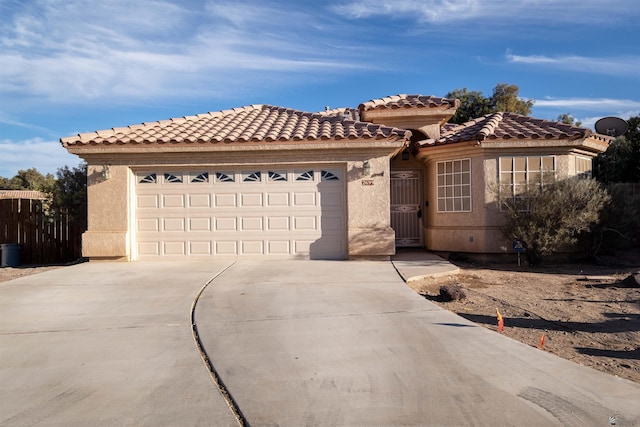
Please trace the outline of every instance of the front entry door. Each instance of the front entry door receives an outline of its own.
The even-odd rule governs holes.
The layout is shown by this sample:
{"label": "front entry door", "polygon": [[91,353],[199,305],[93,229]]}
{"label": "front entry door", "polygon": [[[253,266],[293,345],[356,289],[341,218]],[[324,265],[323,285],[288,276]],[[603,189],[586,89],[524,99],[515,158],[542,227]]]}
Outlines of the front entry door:
{"label": "front entry door", "polygon": [[405,170],[401,171],[391,171],[390,177],[391,187],[391,226],[394,230],[396,235],[395,239],[397,247],[418,247],[423,246],[422,217],[422,175],[420,170]]}

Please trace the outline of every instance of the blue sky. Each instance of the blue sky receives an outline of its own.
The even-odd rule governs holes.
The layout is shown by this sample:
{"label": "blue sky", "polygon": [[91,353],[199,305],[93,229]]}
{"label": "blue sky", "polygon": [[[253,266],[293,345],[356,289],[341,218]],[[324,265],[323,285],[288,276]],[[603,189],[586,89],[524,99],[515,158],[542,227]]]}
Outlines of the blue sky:
{"label": "blue sky", "polygon": [[588,127],[603,116],[631,117],[640,114],[640,9],[636,0],[326,0],[322,1],[216,0],[0,0],[0,176],[13,177],[19,169],[35,167],[43,173],[53,173],[63,165],[76,166],[81,160],[62,149],[58,138],[80,133],[255,104],[272,104],[308,111],[350,106],[372,99],[403,93],[441,96],[458,87],[481,91],[488,97],[496,83],[518,84],[521,97],[535,100],[533,116],[552,120],[562,113],[570,113]]}

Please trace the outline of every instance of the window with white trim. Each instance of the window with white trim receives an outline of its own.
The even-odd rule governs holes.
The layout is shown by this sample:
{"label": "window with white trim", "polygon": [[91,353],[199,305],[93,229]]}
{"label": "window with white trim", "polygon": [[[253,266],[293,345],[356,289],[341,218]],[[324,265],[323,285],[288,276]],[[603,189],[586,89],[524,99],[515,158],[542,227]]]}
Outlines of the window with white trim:
{"label": "window with white trim", "polygon": [[437,162],[436,168],[437,182],[437,212],[469,212],[472,210],[471,187],[471,159],[459,159],[447,161]]}
{"label": "window with white trim", "polygon": [[500,183],[501,197],[508,197],[513,198],[516,206],[520,206],[520,210],[524,211],[528,210],[528,201],[522,195],[529,187],[534,186],[542,187],[544,183],[550,180],[555,180],[556,168],[556,160],[555,156],[521,156],[517,157],[499,157],[499,179]]}
{"label": "window with white trim", "polygon": [[575,161],[575,172],[576,176],[583,178],[592,178],[592,170],[593,168],[592,163],[592,159],[584,157],[576,156]]}

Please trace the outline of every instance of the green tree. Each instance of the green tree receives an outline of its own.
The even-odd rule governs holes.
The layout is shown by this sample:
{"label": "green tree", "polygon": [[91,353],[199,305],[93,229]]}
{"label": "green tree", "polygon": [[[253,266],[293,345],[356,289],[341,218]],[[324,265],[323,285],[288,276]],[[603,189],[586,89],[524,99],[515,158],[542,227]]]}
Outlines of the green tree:
{"label": "green tree", "polygon": [[581,233],[590,231],[591,227],[598,223],[602,211],[610,201],[610,197],[596,180],[573,177],[564,180],[548,182],[543,185],[531,185],[516,196],[500,194],[500,203],[505,216],[505,224],[502,229],[503,233],[508,240],[519,239],[524,243],[527,262],[531,265],[539,265],[544,257],[557,253],[560,249],[576,244]]}
{"label": "green tree", "polygon": [[579,127],[583,124],[581,122],[576,120],[574,116],[571,115],[571,113],[564,113],[557,116],[557,122],[561,123],[578,127]]}
{"label": "green tree", "polygon": [[46,193],[50,192],[55,180],[54,176],[51,174],[43,175],[35,168],[30,168],[26,170],[19,170],[15,176],[9,180],[2,178],[1,185],[7,187],[7,189],[16,190],[28,190],[41,191]]}
{"label": "green tree", "polygon": [[603,183],[614,183],[619,182],[636,183],[640,183],[640,116],[635,116],[627,120],[629,127],[628,131],[622,136],[615,139],[609,146],[607,150],[596,157],[596,178]]}
{"label": "green tree", "polygon": [[495,112],[512,112],[524,115],[529,115],[534,104],[534,100],[526,100],[518,97],[519,89],[517,85],[513,85],[502,83],[494,87],[492,96],[485,98],[481,91],[470,91],[466,88],[460,89],[455,89],[446,95],[447,98],[459,99],[461,104],[456,113],[450,120],[450,122],[460,124],[485,115]]}
{"label": "green tree", "polygon": [[52,190],[52,194],[51,211],[58,213],[62,213],[68,215],[70,220],[74,221],[80,224],[83,229],[86,229],[87,221],[87,166],[85,162],[77,167],[71,168],[67,166],[57,169],[55,184]]}
{"label": "green tree", "polygon": [[534,100],[526,100],[518,97],[519,91],[518,86],[504,83],[497,84],[493,90],[493,94],[491,98],[491,104],[493,111],[511,112],[527,116],[531,114],[531,110],[534,104]]}
{"label": "green tree", "polygon": [[485,98],[480,91],[470,91],[466,88],[461,89],[455,89],[446,95],[447,98],[460,100],[461,105],[456,111],[455,115],[450,120],[451,123],[460,124],[493,112],[492,111],[489,98]]}
{"label": "green tree", "polygon": [[0,176],[0,190],[7,190],[11,189],[11,182],[8,178]]}
{"label": "green tree", "polygon": [[634,185],[629,183],[611,183],[606,186],[607,191],[611,196],[611,202],[603,212],[599,224],[594,228],[593,233],[589,237],[589,249],[592,256],[597,257],[600,252],[614,252],[618,250],[640,245],[640,193],[633,189]]}

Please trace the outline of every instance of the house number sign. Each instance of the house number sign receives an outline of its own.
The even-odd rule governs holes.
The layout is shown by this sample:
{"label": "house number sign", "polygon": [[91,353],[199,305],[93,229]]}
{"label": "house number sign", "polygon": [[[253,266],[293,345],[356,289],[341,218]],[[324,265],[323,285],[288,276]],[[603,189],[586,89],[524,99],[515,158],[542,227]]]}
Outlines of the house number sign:
{"label": "house number sign", "polygon": [[374,184],[374,180],[372,179],[363,179],[362,182],[362,186],[373,186]]}

